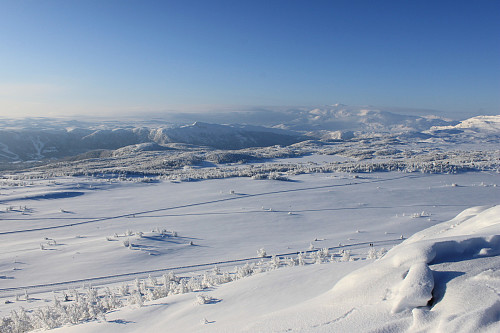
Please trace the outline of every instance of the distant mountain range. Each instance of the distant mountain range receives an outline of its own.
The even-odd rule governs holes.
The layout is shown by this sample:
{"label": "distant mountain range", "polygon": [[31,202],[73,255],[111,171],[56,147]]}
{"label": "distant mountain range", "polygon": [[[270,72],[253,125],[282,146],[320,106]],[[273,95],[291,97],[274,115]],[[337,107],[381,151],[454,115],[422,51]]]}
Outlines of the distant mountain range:
{"label": "distant mountain range", "polygon": [[[30,128],[6,129],[0,129],[0,161],[23,161],[38,160],[48,158],[61,158],[85,153],[96,150],[114,150],[133,145],[138,145],[135,149],[158,150],[164,149],[164,145],[172,143],[183,143],[206,146],[221,149],[239,149],[251,147],[263,147],[275,145],[288,145],[302,141],[306,139],[302,134],[295,132],[278,129],[244,125],[223,125],[197,122],[193,124],[175,127],[147,128],[146,127],[101,129],[78,128],[64,129],[44,129],[38,130]],[[156,145],[140,145],[145,143],[153,143]]]}
{"label": "distant mountain range", "polygon": [[[240,120],[240,124],[224,123],[221,114],[198,114],[204,120],[218,120],[219,124],[197,121],[189,125],[172,123],[168,120],[180,119],[181,115],[168,115],[163,119],[108,120],[96,122],[40,118],[21,119],[12,120],[6,119],[0,120],[0,162],[11,162],[62,158],[99,150],[115,150],[130,146],[134,149],[156,150],[167,149],[169,144],[180,143],[222,149],[237,149],[278,145],[288,145],[309,139],[330,140],[347,140],[376,133],[393,134],[412,133],[417,135],[448,137],[473,134],[498,138],[500,131],[500,116],[479,116],[459,122],[434,116],[417,116],[403,115],[381,110],[362,107],[351,107],[340,104],[310,109],[296,109],[266,112],[262,110],[226,114],[226,120]],[[196,117],[190,113],[188,117]]]}

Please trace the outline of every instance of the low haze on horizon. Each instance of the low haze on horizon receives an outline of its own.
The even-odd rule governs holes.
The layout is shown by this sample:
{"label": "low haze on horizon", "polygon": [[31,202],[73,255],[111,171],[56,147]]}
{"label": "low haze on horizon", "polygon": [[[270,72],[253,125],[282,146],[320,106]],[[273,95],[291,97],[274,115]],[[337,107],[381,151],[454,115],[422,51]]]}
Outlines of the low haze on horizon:
{"label": "low haze on horizon", "polygon": [[378,107],[438,110],[450,115],[500,114],[500,2],[487,0],[475,1],[234,1],[96,1],[23,1],[3,0],[0,7],[0,117],[125,114],[229,108],[233,106],[292,105],[310,106],[340,103],[351,105],[374,105]]}

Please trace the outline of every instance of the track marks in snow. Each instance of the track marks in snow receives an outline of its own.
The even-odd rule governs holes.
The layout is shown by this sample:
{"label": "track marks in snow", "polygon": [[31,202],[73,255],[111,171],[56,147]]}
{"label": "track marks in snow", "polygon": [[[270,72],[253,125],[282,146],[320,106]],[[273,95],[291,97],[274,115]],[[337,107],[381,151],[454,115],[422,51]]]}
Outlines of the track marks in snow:
{"label": "track marks in snow", "polygon": [[257,193],[255,194],[242,194],[238,196],[226,198],[186,204],[150,210],[105,217],[97,218],[83,221],[60,225],[43,227],[0,232],[0,236],[27,232],[42,231],[70,227],[85,224],[101,222],[114,219],[135,217],[147,214],[184,208],[194,207],[230,201],[263,196],[296,192],[315,190],[348,186],[352,186],[390,181],[399,180],[405,178],[421,178],[423,175],[404,175],[396,177],[383,179],[376,179],[368,181],[354,182],[342,184],[337,184],[308,187],[293,189],[274,191]]}
{"label": "track marks in snow", "polygon": [[313,326],[314,327],[318,327],[327,326],[338,322],[346,318],[358,309],[354,307],[342,315],[330,321],[323,323],[322,324]]}
{"label": "track marks in snow", "polygon": [[[317,329],[318,328],[322,328],[339,322],[347,318],[353,313],[357,311],[357,308],[354,307],[349,310],[340,316],[337,317],[329,321],[315,325],[310,326],[309,328]],[[294,332],[292,331],[302,332],[305,330],[302,326],[301,328],[297,330],[295,329],[289,328],[282,331],[283,332]]]}
{"label": "track marks in snow", "polygon": [[[0,293],[1,297],[8,297],[16,295],[15,291],[22,290],[30,290],[30,294],[34,294],[51,291],[66,289],[70,286],[85,283],[90,283],[94,286],[104,285],[119,282],[128,281],[133,277],[146,277],[151,274],[157,274],[171,271],[181,273],[191,273],[214,266],[225,267],[234,264],[261,260],[263,257],[253,257],[249,258],[245,258],[230,260],[190,265],[157,269],[137,272],[130,272],[118,274],[74,280],[57,282],[42,284],[23,286],[4,288],[0,288]],[[327,248],[330,250],[365,247],[371,243],[375,245],[386,245],[399,243],[403,240],[397,239],[354,243],[331,247]],[[275,255],[280,258],[288,256],[296,255],[300,252],[305,253],[319,252],[319,248],[314,250],[299,251],[277,254]],[[265,258],[271,258],[270,255]],[[33,289],[39,289],[37,292]]]}

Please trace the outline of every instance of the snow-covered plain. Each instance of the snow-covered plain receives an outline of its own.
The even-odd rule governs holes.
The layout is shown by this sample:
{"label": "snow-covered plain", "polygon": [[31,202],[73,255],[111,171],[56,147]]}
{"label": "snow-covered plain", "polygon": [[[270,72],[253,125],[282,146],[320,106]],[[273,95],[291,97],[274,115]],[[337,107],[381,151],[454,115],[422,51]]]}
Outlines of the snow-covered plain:
{"label": "snow-covered plain", "polygon": [[[25,162],[19,171],[4,171],[0,180],[0,316],[0,332],[20,332],[37,329],[71,332],[421,332],[433,331],[492,332],[500,331],[500,209],[498,132],[495,117],[468,120],[461,123],[403,117],[371,110],[345,111],[342,105],[294,113],[294,117],[312,128],[323,121],[335,126],[337,117],[371,130],[375,122],[392,133],[356,133],[356,138],[308,140],[293,145],[227,150],[176,143],[166,145],[148,142],[82,156],[72,160],[39,163]],[[296,130],[300,121],[291,120],[282,128]],[[324,135],[330,129],[319,129],[318,135]],[[413,132],[418,123],[422,132]]]}
{"label": "snow-covered plain", "polygon": [[[171,268],[257,257],[257,249],[264,248],[269,255],[295,253],[313,248],[335,248],[332,253],[347,249],[356,262],[330,262],[280,269],[210,289],[206,292],[221,301],[213,304],[195,305],[196,293],[170,296],[150,303],[140,310],[134,304],[106,316],[107,321],[90,323],[62,330],[155,331],[156,324],[168,331],[280,331],[288,328],[306,331],[342,315],[347,306],[370,301],[372,305],[398,293],[397,285],[412,264],[432,260],[418,258],[384,266],[385,258],[373,264],[367,258],[371,242],[377,250],[399,244],[401,235],[406,237],[435,225],[448,220],[470,206],[498,204],[500,176],[496,173],[476,172],[448,175],[437,174],[385,172],[352,175],[339,173],[297,175],[286,181],[237,178],[191,182],[123,182],[81,177],[32,181],[20,187],[22,180],[6,179],[1,190],[3,209],[1,216],[0,243],[2,316],[20,307],[28,309],[50,304],[54,296],[46,291],[55,290],[59,298],[71,288],[78,288],[87,283],[96,287],[106,284],[115,286],[124,281],[132,285],[135,278],[145,279],[149,273],[134,275],[130,273],[166,268],[155,275],[161,276]],[[409,328],[413,314],[404,308],[407,301],[402,297],[402,306],[388,305],[384,320],[360,328],[373,329],[392,318],[400,328]],[[364,278],[348,294],[342,286],[340,296],[335,296],[336,282],[353,270],[365,265]],[[370,308],[367,303],[366,310],[334,322],[346,329],[357,327],[366,315],[382,318],[382,305]],[[487,255],[479,258],[457,258],[457,262],[482,261],[488,266],[499,246],[491,241],[485,246]],[[182,276],[212,270],[214,264],[195,268],[171,270]],[[113,275],[122,276],[58,285],[64,282]],[[224,270],[232,271],[234,266],[245,263],[218,264]],[[455,273],[444,273],[434,279],[451,280]],[[159,237],[158,228],[178,233]],[[317,315],[306,314],[309,307],[313,314],[320,304],[322,308]],[[25,289],[31,296],[29,301],[24,300]],[[430,309],[420,309],[423,317]],[[125,248],[124,240],[134,244]],[[494,279],[496,272],[493,264],[491,273]],[[56,283],[52,286],[29,287]],[[291,325],[291,317],[298,321]],[[208,324],[201,323],[206,316]],[[155,314],[163,319],[153,319]],[[341,261],[340,253],[335,260]]]}

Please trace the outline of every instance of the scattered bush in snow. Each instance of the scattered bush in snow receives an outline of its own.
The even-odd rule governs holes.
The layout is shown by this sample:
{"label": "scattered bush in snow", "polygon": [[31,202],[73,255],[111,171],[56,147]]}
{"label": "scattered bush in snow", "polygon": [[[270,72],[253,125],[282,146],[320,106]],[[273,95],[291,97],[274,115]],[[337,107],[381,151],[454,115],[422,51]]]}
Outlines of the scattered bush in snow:
{"label": "scattered bush in snow", "polygon": [[[211,271],[199,276],[188,278],[180,278],[172,272],[166,273],[159,279],[151,275],[145,280],[134,279],[132,290],[128,284],[124,284],[116,289],[116,293],[108,288],[101,289],[100,294],[98,290],[93,288],[87,288],[84,293],[74,290],[68,291],[72,297],[65,296],[63,304],[56,298],[51,306],[29,312],[22,310],[15,311],[8,317],[0,320],[0,332],[10,333],[15,332],[24,332],[35,329],[49,329],[68,324],[75,324],[85,321],[103,318],[106,312],[119,307],[125,304],[143,306],[145,301],[150,301],[177,294],[204,290],[211,287],[284,266],[306,265],[308,263],[320,263],[328,261],[335,262],[335,254],[330,255],[328,247],[309,254],[298,252],[297,259],[287,258],[281,260],[276,254],[268,261],[262,260],[258,263],[247,263],[242,266],[237,266],[233,272],[222,272],[217,266]],[[207,296],[201,295],[197,297],[199,305],[219,301]],[[341,257],[340,261],[348,261],[353,260],[348,250],[342,250],[338,253]],[[371,247],[367,257],[382,257],[387,250],[381,249],[378,253]],[[257,254],[263,254],[266,250],[260,249]],[[168,234],[166,230],[159,231]]]}
{"label": "scattered bush in snow", "polygon": [[297,259],[298,265],[302,266],[305,265],[305,255],[306,257],[305,253],[299,252],[297,256]]}
{"label": "scattered bush in snow", "polygon": [[0,332],[5,333],[15,333],[25,332],[37,329],[51,329],[68,324],[76,324],[85,321],[103,318],[106,312],[122,306],[122,303],[110,289],[106,288],[103,295],[99,296],[97,289],[89,288],[82,294],[78,294],[73,301],[63,305],[56,297],[53,305],[40,308],[27,312],[22,308],[12,311],[10,316],[2,319],[0,323]]}
{"label": "scattered bush in snow", "polygon": [[273,269],[276,269],[280,267],[281,266],[281,262],[279,257],[275,255],[274,254],[271,258],[271,260],[270,264]]}
{"label": "scattered bush in snow", "polygon": [[237,279],[240,279],[253,274],[253,266],[247,263],[243,266],[237,267],[235,269],[235,274]]}
{"label": "scattered bush in snow", "polygon": [[143,297],[140,292],[136,290],[129,296],[128,300],[128,304],[132,305],[136,304],[140,307],[142,307],[144,303]]}
{"label": "scattered bush in snow", "polygon": [[279,173],[275,172],[270,172],[268,176],[268,179],[273,180],[288,181],[289,179],[289,178]]}
{"label": "scattered bush in snow", "polygon": [[351,259],[350,251],[348,250],[343,250],[342,253],[341,261],[344,262],[350,261]]}
{"label": "scattered bush in snow", "polygon": [[285,258],[285,264],[290,267],[292,267],[296,265],[298,263],[292,258],[289,257]]}
{"label": "scattered bush in snow", "polygon": [[153,287],[157,285],[158,283],[156,278],[150,274],[149,273],[148,279],[149,285]]}
{"label": "scattered bush in snow", "polygon": [[411,217],[413,218],[428,217],[431,215],[427,213],[424,211],[423,211],[419,213],[413,213]]}
{"label": "scattered bush in snow", "polygon": [[118,290],[119,290],[119,293],[123,296],[128,296],[130,294],[129,285],[125,283],[121,285]]}
{"label": "scattered bush in snow", "polygon": [[377,256],[378,258],[382,258],[387,252],[388,251],[384,248],[382,248],[378,251]]}
{"label": "scattered bush in snow", "polygon": [[197,295],[196,300],[197,304],[203,305],[204,304],[210,304],[214,303],[219,300],[212,297],[205,295]]}
{"label": "scattered bush in snow", "polygon": [[323,248],[323,249],[316,251],[312,253],[312,257],[314,261],[314,263],[319,264],[324,263],[322,262],[326,261],[329,255],[329,249],[327,248]]}

